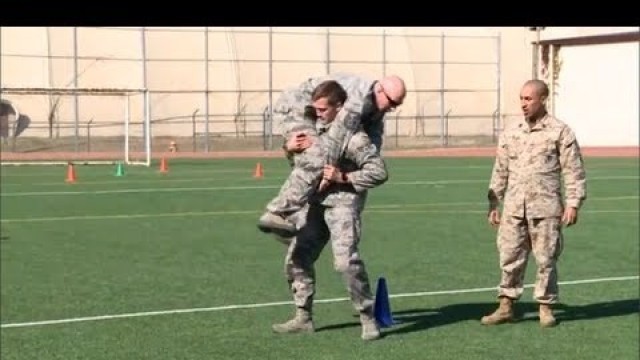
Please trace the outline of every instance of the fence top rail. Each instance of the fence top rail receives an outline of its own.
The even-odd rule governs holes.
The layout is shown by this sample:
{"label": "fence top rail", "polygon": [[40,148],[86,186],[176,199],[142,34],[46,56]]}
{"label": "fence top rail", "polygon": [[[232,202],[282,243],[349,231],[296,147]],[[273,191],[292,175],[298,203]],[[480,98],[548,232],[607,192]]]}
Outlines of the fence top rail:
{"label": "fence top rail", "polygon": [[129,95],[139,93],[143,93],[147,91],[147,89],[129,89],[107,88],[42,88],[34,87],[30,88],[16,87],[0,87],[0,93],[13,94],[45,95],[76,95],[74,94],[83,95]]}
{"label": "fence top rail", "polygon": [[300,35],[315,35],[326,36],[328,32],[332,36],[342,36],[367,37],[384,35],[386,37],[404,37],[427,38],[439,38],[443,37],[452,38],[476,38],[495,39],[500,36],[496,34],[461,34],[449,33],[443,31],[428,33],[421,33],[413,31],[409,28],[400,30],[396,29],[389,29],[371,28],[365,32],[357,32],[351,31],[347,28],[316,27],[305,31],[295,27],[293,29],[285,27],[241,28],[229,27],[124,27],[102,26],[85,26],[77,28],[109,30],[134,31],[139,32],[143,30],[148,33],[155,32],[165,32],[202,33],[205,31],[211,33],[263,34]]}

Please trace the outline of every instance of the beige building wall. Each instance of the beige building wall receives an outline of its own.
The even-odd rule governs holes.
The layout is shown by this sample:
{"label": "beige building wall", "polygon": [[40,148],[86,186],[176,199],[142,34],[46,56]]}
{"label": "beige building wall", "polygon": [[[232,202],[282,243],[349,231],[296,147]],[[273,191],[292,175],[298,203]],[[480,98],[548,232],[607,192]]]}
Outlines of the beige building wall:
{"label": "beige building wall", "polygon": [[593,43],[570,45],[563,45],[556,49],[556,78],[553,88],[553,100],[549,110],[573,128],[580,143],[585,146],[638,146],[639,141],[640,76],[639,72],[640,62],[639,51],[640,27],[564,28],[550,27],[541,32],[541,39],[553,42],[563,39],[597,35],[611,35],[623,33],[636,33],[636,41]]}
{"label": "beige building wall", "polygon": [[557,39],[579,37],[600,35],[609,34],[615,34],[639,31],[640,27],[545,27],[540,33],[540,39],[543,40]]}
{"label": "beige building wall", "polygon": [[[74,49],[74,27],[49,28],[1,27],[0,32],[0,79],[3,87],[110,88],[140,89],[145,87],[151,91],[151,117],[154,121],[153,135],[190,136],[193,130],[192,115],[197,114],[196,132],[204,132],[205,110],[209,111],[209,132],[218,135],[259,135],[263,133],[262,114],[272,97],[274,102],[280,90],[298,84],[307,77],[340,71],[353,72],[374,78],[393,72],[404,77],[411,92],[403,106],[387,118],[387,134],[439,136],[441,129],[441,113],[450,114],[449,136],[492,135],[492,114],[499,110],[501,125],[520,115],[518,96],[521,84],[532,76],[532,44],[536,34],[525,27],[447,27],[327,28],[321,27],[287,28],[269,28],[210,28],[205,36],[205,28],[148,28],[143,32],[142,28],[77,28]],[[91,120],[94,135],[122,135],[126,100],[121,97],[96,97],[80,96],[77,108],[73,96],[17,95],[3,93],[2,97],[8,99],[32,119],[32,125],[22,136],[49,136],[48,118],[54,118],[56,136],[74,135],[76,115],[82,129]],[[143,118],[142,96],[138,94],[129,98],[131,121],[140,122]],[[141,135],[142,127],[137,124],[129,128],[132,135]],[[444,38],[444,84],[441,75],[443,34]],[[443,109],[439,90],[443,87],[449,91],[445,93]],[[471,89],[484,89],[480,92],[462,91]],[[599,31],[585,27],[582,32]]]}

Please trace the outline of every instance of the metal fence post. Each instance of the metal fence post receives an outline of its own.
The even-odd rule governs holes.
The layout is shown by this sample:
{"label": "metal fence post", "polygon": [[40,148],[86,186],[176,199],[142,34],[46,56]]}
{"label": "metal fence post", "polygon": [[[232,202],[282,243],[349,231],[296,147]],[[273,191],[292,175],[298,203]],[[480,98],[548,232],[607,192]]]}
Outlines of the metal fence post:
{"label": "metal fence post", "polygon": [[200,109],[196,109],[192,114],[191,119],[192,117],[192,151],[195,152],[197,151],[197,140],[196,121],[196,116]]}
{"label": "metal fence post", "polygon": [[[204,149],[207,154],[209,151],[209,131],[210,133],[209,124],[209,46],[208,34],[209,32],[208,27],[205,27],[204,34],[204,39],[205,45],[204,49],[205,71],[205,102],[204,106],[205,116],[205,144]],[[195,120],[195,112],[194,114],[194,122]]]}
{"label": "metal fence post", "polygon": [[382,75],[385,76],[386,76],[386,31],[383,27],[382,32]]}
{"label": "metal fence post", "polygon": [[447,147],[449,143],[448,144],[449,137],[448,135],[449,131],[448,126],[449,128],[449,116],[452,110],[453,109],[449,109],[446,114],[445,117],[444,136],[444,141],[443,145],[446,147]]}
{"label": "metal fence post", "polygon": [[[142,68],[142,73],[143,89],[146,89],[145,95],[145,99],[150,102],[150,98],[148,88],[147,61],[146,38],[146,28],[142,26],[141,31],[141,46]],[[149,143],[151,140],[151,135],[146,133],[151,131],[151,124],[145,124],[145,120],[142,123],[142,131],[143,139],[149,139]],[[150,104],[145,104],[144,117],[151,119],[151,109]],[[148,144],[149,147],[152,144]]]}
{"label": "metal fence post", "polygon": [[[73,79],[74,89],[78,90],[78,50],[77,27],[73,27]],[[77,92],[74,92],[74,151],[78,153],[79,141],[79,101]]]}
{"label": "metal fence post", "polygon": [[499,130],[501,127],[501,35],[502,34],[498,33],[497,42],[496,48],[497,48],[497,90],[496,99],[497,97],[496,106],[496,129],[494,129],[494,132]]}
{"label": "metal fence post", "polygon": [[397,111],[396,115],[395,128],[395,148],[398,148],[399,146],[399,128],[400,112],[402,111]]}
{"label": "metal fence post", "polygon": [[440,92],[440,131],[441,145],[445,145],[444,133],[445,121],[445,59],[445,34],[441,32],[441,60],[440,64],[441,69],[440,84],[441,85]]}
{"label": "metal fence post", "polygon": [[[52,48],[51,45],[51,27],[46,27],[47,53],[48,77],[48,84],[49,88],[54,87],[53,74]],[[55,118],[55,112],[53,96],[52,94],[48,94],[49,110],[49,117],[50,121],[49,126],[49,139],[53,138],[53,123],[55,120],[56,126],[56,138],[59,138],[59,122]]]}
{"label": "metal fence post", "polygon": [[326,59],[326,74],[329,75],[330,73],[330,65],[331,61],[330,54],[330,29],[328,26],[326,29],[326,55],[325,53]]}
{"label": "metal fence post", "polygon": [[86,125],[87,133],[87,152],[90,153],[91,151],[91,126],[93,119],[92,117],[92,119],[88,121]]}
{"label": "metal fence post", "polygon": [[272,128],[273,122],[272,122],[273,86],[273,31],[272,27],[269,27],[268,34],[268,89],[268,99],[269,107],[267,112],[268,116],[266,117],[263,116],[263,136],[267,135],[266,136],[264,147],[264,150],[268,150],[272,148],[272,136],[273,132]]}

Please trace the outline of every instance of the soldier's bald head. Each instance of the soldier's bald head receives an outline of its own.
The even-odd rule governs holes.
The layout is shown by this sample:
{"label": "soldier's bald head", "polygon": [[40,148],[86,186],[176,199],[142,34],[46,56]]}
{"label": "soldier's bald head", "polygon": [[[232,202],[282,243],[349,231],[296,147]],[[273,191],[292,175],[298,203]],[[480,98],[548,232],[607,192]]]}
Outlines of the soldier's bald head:
{"label": "soldier's bald head", "polygon": [[396,75],[390,75],[386,76],[379,80],[380,84],[383,88],[385,92],[392,100],[398,104],[402,104],[406,96],[406,87],[405,83],[403,79]]}
{"label": "soldier's bald head", "polygon": [[535,93],[542,99],[546,99],[549,95],[549,89],[547,85],[544,81],[536,79],[532,80],[529,80],[524,83],[523,88],[527,87],[531,87],[535,89]]}

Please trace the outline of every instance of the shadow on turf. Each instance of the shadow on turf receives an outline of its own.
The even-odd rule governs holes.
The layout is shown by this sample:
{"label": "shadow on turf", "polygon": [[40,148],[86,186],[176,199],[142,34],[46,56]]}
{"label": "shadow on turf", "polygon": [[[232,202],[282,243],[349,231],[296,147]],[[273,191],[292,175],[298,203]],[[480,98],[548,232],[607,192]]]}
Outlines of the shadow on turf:
{"label": "shadow on turf", "polygon": [[[416,309],[397,311],[393,313],[396,324],[392,327],[383,330],[384,336],[415,332],[465,321],[477,321],[479,326],[481,317],[488,314],[496,309],[497,303],[469,303],[465,304],[455,304],[433,309]],[[590,320],[602,318],[627,315],[640,313],[640,299],[627,299],[583,305],[571,305],[559,303],[554,306],[554,313],[559,324],[570,321],[583,320]],[[515,309],[517,321],[538,321],[538,304],[531,302],[517,302]],[[322,331],[360,326],[360,322],[356,321],[320,327],[315,331]]]}
{"label": "shadow on turf", "polygon": [[[317,327],[315,329],[316,332],[332,330],[333,330],[356,327],[360,327],[360,322],[358,321],[353,321],[355,322],[351,322],[336,324]],[[358,317],[360,315],[354,315],[354,317]]]}

